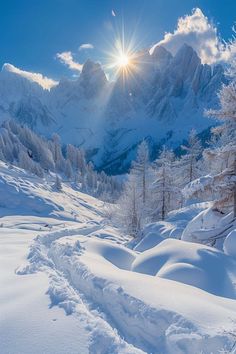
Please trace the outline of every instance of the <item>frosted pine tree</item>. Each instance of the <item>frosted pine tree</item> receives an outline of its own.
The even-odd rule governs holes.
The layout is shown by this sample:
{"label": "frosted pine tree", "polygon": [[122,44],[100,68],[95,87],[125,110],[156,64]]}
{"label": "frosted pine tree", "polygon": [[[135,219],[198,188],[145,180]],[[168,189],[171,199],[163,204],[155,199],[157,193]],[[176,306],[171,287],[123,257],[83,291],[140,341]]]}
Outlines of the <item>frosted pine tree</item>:
{"label": "frosted pine tree", "polygon": [[141,197],[144,208],[145,207],[148,197],[148,187],[150,180],[150,168],[149,151],[147,143],[144,140],[139,146],[137,152],[137,157],[135,161],[133,162],[132,167],[133,172],[136,176]]}
{"label": "frosted pine tree", "polygon": [[194,181],[185,187],[184,192],[187,198],[198,197],[213,199],[215,208],[223,212],[228,212],[232,210],[235,218],[236,216],[236,75],[236,64],[233,60],[230,73],[230,82],[226,85],[224,85],[219,93],[220,109],[218,110],[211,110],[207,112],[207,115],[216,118],[222,122],[220,126],[213,130],[213,134],[217,135],[215,147],[211,145],[211,148],[205,150],[203,155],[206,162],[209,166],[209,174]]}
{"label": "frosted pine tree", "polygon": [[32,161],[29,156],[27,152],[23,150],[21,150],[19,154],[18,161],[18,166],[23,169],[30,171],[31,171],[32,167]]}
{"label": "frosted pine tree", "polygon": [[[220,110],[211,110],[206,113],[211,116],[215,117],[224,123],[220,128],[221,140],[220,138],[221,145],[217,149],[208,152],[209,158],[217,160],[221,165],[221,172],[213,176],[214,187],[222,197],[217,200],[216,205],[220,208],[228,208],[232,207],[235,218],[236,216],[236,60],[233,60],[229,73],[230,79],[231,79],[229,84],[223,86],[219,94],[220,106]],[[236,47],[236,42],[234,42],[234,47]]]}
{"label": "frosted pine tree", "polygon": [[125,184],[124,190],[121,196],[118,201],[117,205],[117,209],[115,212],[115,217],[117,220],[120,227],[121,227],[128,233],[134,237],[137,237],[142,227],[143,226],[141,222],[142,216],[142,199],[140,196],[136,175],[131,172]]}
{"label": "frosted pine tree", "polygon": [[196,132],[194,129],[190,132],[187,144],[181,146],[182,149],[185,153],[181,158],[179,162],[179,166],[181,169],[181,174],[183,178],[183,184],[187,184],[195,179],[200,176],[200,171],[198,162],[200,155],[201,157],[202,150],[202,146],[200,141],[197,136]]}
{"label": "frosted pine tree", "polygon": [[59,192],[62,191],[62,186],[60,177],[57,175],[56,174],[56,178],[55,181],[54,186],[53,186],[55,190]]}
{"label": "frosted pine tree", "polygon": [[65,162],[65,169],[64,173],[68,180],[71,180],[73,176],[73,171],[70,160],[68,158]]}
{"label": "frosted pine tree", "polygon": [[180,193],[174,182],[175,178],[174,167],[174,161],[175,157],[172,151],[169,151],[164,147],[158,159],[154,162],[155,174],[155,180],[152,185],[152,210],[154,220],[160,219],[165,220],[168,212],[178,206],[178,203],[180,203]]}
{"label": "frosted pine tree", "polygon": [[64,172],[65,160],[62,154],[60,138],[57,134],[53,134],[52,139],[52,140],[49,144],[50,150],[52,151],[53,159],[55,163],[56,171]]}

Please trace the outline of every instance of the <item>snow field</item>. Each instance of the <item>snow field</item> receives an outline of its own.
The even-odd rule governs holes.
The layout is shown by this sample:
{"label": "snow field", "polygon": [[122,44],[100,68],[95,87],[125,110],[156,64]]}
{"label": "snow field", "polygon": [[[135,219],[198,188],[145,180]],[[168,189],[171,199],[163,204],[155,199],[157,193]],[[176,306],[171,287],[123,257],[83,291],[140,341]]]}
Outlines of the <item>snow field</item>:
{"label": "snow field", "polygon": [[[34,271],[38,268],[56,269],[63,275],[71,286],[85,298],[89,308],[95,309],[99,316],[116,329],[119,337],[147,353],[190,353],[190,349],[197,353],[200,349],[205,353],[216,352],[217,348],[232,345],[232,339],[229,333],[233,331],[233,324],[236,320],[236,302],[229,297],[236,298],[231,278],[235,264],[232,259],[221,252],[205,246],[170,239],[149,250],[139,254],[109,240],[100,239],[89,234],[85,235],[83,229],[81,233],[77,235],[74,229],[69,236],[68,231],[43,235],[35,241],[36,245],[29,255],[30,267],[25,268],[26,272]],[[72,306],[68,297],[64,295],[64,288],[56,287],[53,280],[50,289],[50,293],[54,303],[63,303],[62,307],[69,313],[77,312],[76,307]],[[39,251],[44,261],[40,263],[35,255]],[[198,252],[202,252],[203,256],[198,258]],[[161,258],[163,266],[157,265]],[[219,273],[221,262],[223,270]],[[228,281],[224,279],[227,273]],[[214,266],[218,271],[214,273]],[[155,274],[152,273],[157,266]],[[209,270],[207,264],[211,265]],[[212,278],[213,273],[217,275]],[[201,286],[205,291],[200,290]]]}
{"label": "snow field", "polygon": [[[59,193],[51,188],[51,180],[42,182],[39,178],[30,176],[15,168],[10,171],[2,164],[1,169],[2,190],[4,194],[4,203],[14,192],[19,200],[17,205],[12,206],[2,205],[2,217],[0,223],[1,260],[3,260],[3,285],[0,309],[4,316],[0,327],[1,335],[4,339],[4,354],[32,354],[32,347],[37,354],[50,354],[54,352],[58,354],[98,354],[142,353],[163,354],[217,354],[224,349],[230,352],[235,342],[236,305],[235,296],[235,277],[236,261],[234,255],[226,254],[228,249],[234,249],[226,242],[232,242],[233,233],[226,238],[224,247],[225,253],[210,246],[180,240],[181,231],[188,228],[192,233],[197,230],[218,229],[219,221],[224,228],[229,220],[221,216],[217,219],[212,216],[205,224],[203,215],[210,215],[213,211],[206,210],[211,203],[195,204],[170,213],[166,221],[150,224],[144,230],[143,238],[130,241],[129,237],[122,234],[104,219],[104,203],[94,198],[74,190],[63,182],[63,192]],[[38,349],[35,349],[36,343],[40,343]],[[192,228],[191,222],[196,217]]]}

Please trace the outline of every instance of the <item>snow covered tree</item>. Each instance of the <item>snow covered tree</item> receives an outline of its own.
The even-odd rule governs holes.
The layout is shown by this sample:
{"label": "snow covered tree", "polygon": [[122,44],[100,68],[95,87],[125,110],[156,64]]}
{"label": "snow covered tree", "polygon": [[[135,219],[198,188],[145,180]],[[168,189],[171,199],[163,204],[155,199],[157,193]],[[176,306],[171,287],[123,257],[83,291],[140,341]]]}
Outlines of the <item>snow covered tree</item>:
{"label": "snow covered tree", "polygon": [[76,150],[75,146],[74,146],[70,144],[69,143],[66,147],[66,154],[67,160],[69,160],[71,164],[71,165],[75,170],[76,164]]}
{"label": "snow covered tree", "polygon": [[200,174],[198,160],[202,152],[202,146],[200,141],[197,136],[196,132],[194,129],[190,132],[187,144],[181,146],[182,150],[186,152],[185,153],[181,158],[179,161],[179,166],[181,169],[181,174],[183,177],[183,184],[186,184],[197,178]]}
{"label": "snow covered tree", "polygon": [[59,192],[62,190],[62,186],[60,177],[57,175],[56,174],[56,179],[53,187],[54,187],[55,190]]}
{"label": "snow covered tree", "polygon": [[21,150],[18,157],[18,163],[19,167],[26,170],[31,171],[32,165],[32,161],[27,152],[22,150]]}
{"label": "snow covered tree", "polygon": [[[129,176],[125,184],[124,189],[118,203],[118,210],[119,208],[118,216],[120,216],[120,222],[127,232],[135,237],[148,221],[151,221],[150,212],[150,189],[152,172],[149,160],[149,152],[147,143],[144,140],[139,146],[137,152],[137,158],[132,164]],[[106,185],[114,194],[115,185],[111,178],[106,181]]]}
{"label": "snow covered tree", "polygon": [[159,220],[157,219],[165,220],[167,213],[171,210],[178,206],[181,198],[179,189],[176,186],[174,182],[175,176],[173,168],[174,162],[175,157],[172,151],[167,150],[165,145],[158,159],[154,162],[155,174],[155,180],[153,183],[151,188],[152,192],[152,212],[154,220]]}
{"label": "snow covered tree", "polygon": [[73,171],[70,160],[68,158],[65,162],[65,170],[64,172],[66,177],[70,180],[72,179],[73,175]]}
{"label": "snow covered tree", "polygon": [[223,85],[219,94],[220,108],[217,110],[209,110],[207,113],[208,116],[214,117],[221,121],[223,124],[213,130],[213,134],[217,135],[216,146],[212,146],[204,151],[204,158],[209,166],[209,175],[192,182],[185,189],[185,193],[188,197],[197,196],[205,194],[210,195],[214,202],[215,208],[221,211],[226,212],[233,210],[234,217],[236,217],[236,62],[233,60],[230,72],[230,83]]}
{"label": "snow covered tree", "polygon": [[[225,165],[220,173],[220,174],[214,176],[215,183],[218,184],[218,190],[221,190],[223,196],[217,203],[218,206],[222,207],[232,205],[233,209],[234,217],[236,217],[236,58],[234,57],[231,62],[230,68],[227,73],[229,77],[230,81],[228,84],[223,85],[221,91],[219,92],[220,110],[211,110],[206,113],[209,115],[217,118],[224,123],[220,126],[221,132],[221,146],[212,153],[217,158],[225,161]],[[235,38],[232,44],[231,42],[231,48],[236,49],[236,40]]]}
{"label": "snow covered tree", "polygon": [[118,207],[116,211],[115,210],[117,220],[119,225],[128,233],[134,237],[137,237],[142,227],[141,219],[142,215],[142,198],[141,200],[137,181],[137,177],[131,171],[125,184],[124,190],[121,196],[118,201],[117,205]]}
{"label": "snow covered tree", "polygon": [[220,109],[215,111],[211,110],[207,114],[215,117],[224,122],[219,128],[221,136],[220,141],[221,145],[215,149],[206,152],[208,159],[215,159],[221,167],[221,171],[217,174],[214,175],[213,182],[213,187],[222,197],[217,200],[215,204],[220,208],[225,208],[232,206],[234,215],[236,218],[236,77],[233,77],[231,82],[227,85],[224,84],[219,94],[220,104]]}
{"label": "snow covered tree", "polygon": [[141,197],[144,208],[147,201],[148,195],[147,197],[148,191],[148,184],[150,181],[150,166],[149,153],[148,144],[144,140],[139,146],[137,152],[137,157],[135,161],[133,162],[132,166],[132,170],[133,172],[136,176]]}
{"label": "snow covered tree", "polygon": [[104,172],[100,173],[95,171],[92,163],[86,163],[84,151],[72,145],[68,145],[66,149],[66,159],[64,158],[60,141],[60,137],[56,134],[53,135],[53,139],[48,141],[33,132],[30,128],[20,125],[14,121],[6,121],[1,124],[0,135],[0,160],[15,164],[20,167],[40,177],[44,177],[44,172],[56,171],[71,181],[74,175],[76,188],[81,188],[91,194],[107,201],[113,200],[118,197],[120,190],[120,185],[114,178],[107,176]]}
{"label": "snow covered tree", "polygon": [[61,144],[59,135],[55,134],[53,134],[52,139],[52,141],[50,141],[49,146],[52,152],[54,163],[55,161],[55,166],[57,171],[59,172],[63,172],[65,167],[65,160],[63,156],[61,148]]}
{"label": "snow covered tree", "polygon": [[87,165],[86,163],[85,154],[83,150],[81,149],[77,149],[75,159],[75,169],[80,172],[81,175],[84,175],[86,171],[86,165]]}

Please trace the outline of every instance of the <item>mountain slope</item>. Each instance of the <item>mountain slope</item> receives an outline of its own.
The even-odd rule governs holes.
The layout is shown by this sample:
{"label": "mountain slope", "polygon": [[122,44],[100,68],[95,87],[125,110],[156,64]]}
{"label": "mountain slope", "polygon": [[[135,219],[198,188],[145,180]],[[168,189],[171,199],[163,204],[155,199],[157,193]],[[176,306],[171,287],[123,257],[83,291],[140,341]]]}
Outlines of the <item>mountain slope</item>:
{"label": "mountain slope", "polygon": [[135,60],[137,69],[125,78],[121,75],[117,77],[115,82],[108,81],[100,65],[88,60],[84,65],[80,76],[76,81],[63,80],[49,90],[45,90],[38,84],[29,80],[18,73],[11,70],[9,64],[4,66],[0,76],[0,103],[1,121],[11,116],[35,129],[40,133],[48,136],[55,132],[60,134],[63,142],[83,146],[89,153],[98,168],[103,168],[112,173],[125,171],[134,155],[137,146],[144,137],[148,140],[153,153],[164,143],[172,147],[177,147],[187,135],[189,131],[193,128],[200,132],[212,125],[213,121],[202,116],[204,109],[217,107],[217,93],[221,85],[225,80],[222,67],[218,65],[214,67],[201,64],[200,58],[192,48],[185,44],[179,50],[174,57],[164,47],[156,47],[151,56],[148,51],[137,53]]}

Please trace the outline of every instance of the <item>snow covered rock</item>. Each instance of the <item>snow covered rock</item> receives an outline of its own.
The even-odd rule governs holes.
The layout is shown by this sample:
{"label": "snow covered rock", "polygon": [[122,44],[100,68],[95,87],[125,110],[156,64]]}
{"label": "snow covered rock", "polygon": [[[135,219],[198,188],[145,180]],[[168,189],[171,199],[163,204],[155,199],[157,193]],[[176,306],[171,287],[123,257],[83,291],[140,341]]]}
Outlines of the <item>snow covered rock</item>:
{"label": "snow covered rock", "polygon": [[[201,241],[205,239],[203,237],[202,240],[198,236],[198,232],[204,232],[207,230],[212,230],[216,230],[219,224],[219,222],[223,217],[224,216],[216,211],[213,211],[211,207],[208,209],[201,212],[190,221],[184,230],[182,236],[182,240],[184,241],[197,242],[201,243]],[[214,236],[214,232],[213,233],[211,236]],[[216,231],[215,234],[217,233]]]}
{"label": "snow covered rock", "polygon": [[230,232],[228,236],[226,238],[224,242],[223,248],[225,253],[232,256],[236,258],[236,229],[234,229],[234,230]]}
{"label": "snow covered rock", "polygon": [[83,68],[81,74],[79,78],[79,83],[80,85],[83,89],[83,93],[85,97],[89,99],[92,98],[98,94],[104,87],[104,86],[107,82],[107,80],[104,72],[101,67],[101,65],[90,60],[87,60],[83,66]]}
{"label": "snow covered rock", "polygon": [[200,243],[211,245],[216,247],[222,250],[224,240],[233,227],[233,217],[232,213],[225,215],[211,208],[203,211],[190,221],[184,230],[181,239],[185,241],[195,242]]}
{"label": "snow covered rock", "polygon": [[166,68],[170,63],[173,57],[172,57],[171,53],[166,50],[163,46],[156,46],[151,55],[151,56],[154,61],[157,68],[161,70],[166,69]]}

